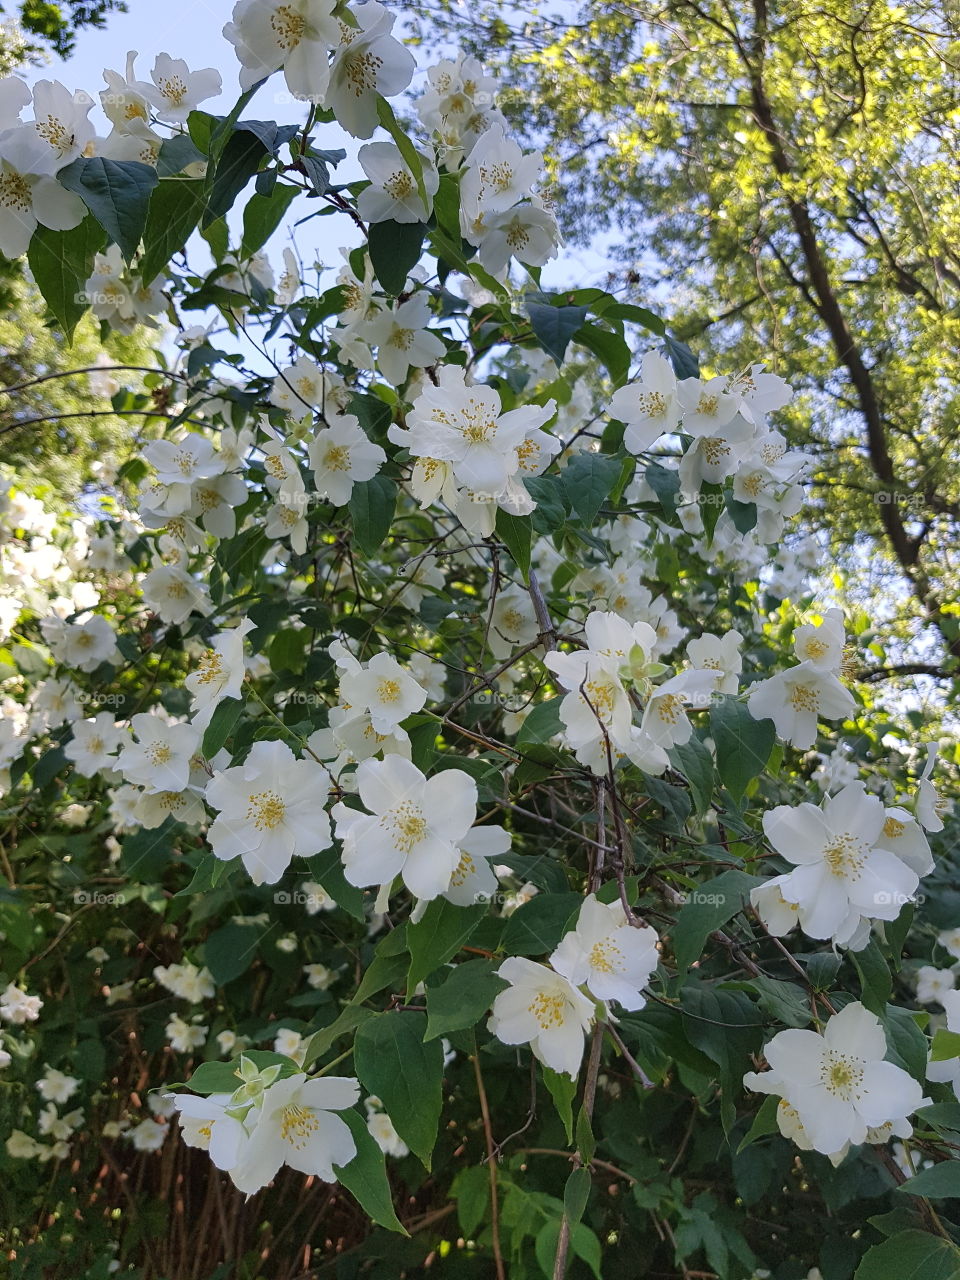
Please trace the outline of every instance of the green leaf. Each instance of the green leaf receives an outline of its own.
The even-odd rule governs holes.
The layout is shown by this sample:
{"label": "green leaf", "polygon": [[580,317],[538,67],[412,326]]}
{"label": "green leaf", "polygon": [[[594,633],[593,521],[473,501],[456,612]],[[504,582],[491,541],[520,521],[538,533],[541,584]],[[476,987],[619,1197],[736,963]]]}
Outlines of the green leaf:
{"label": "green leaf", "polygon": [[889,964],[875,941],[871,940],[865,948],[850,953],[861,980],[861,1002],[872,1012],[878,1015],[883,1013],[892,991],[893,982]]}
{"label": "green leaf", "polygon": [[449,977],[439,986],[428,988],[426,997],[428,1016],[425,1042],[473,1026],[484,1016],[498,994],[507,985],[504,980],[497,977],[495,971],[501,962],[497,960],[476,959],[459,964],[451,970]]}
{"label": "green leaf", "polygon": [[211,720],[204,733],[201,750],[204,757],[209,760],[222,748],[230,736],[243,710],[243,702],[236,699],[226,698],[220,702],[214,711]]}
{"label": "green leaf", "polygon": [[334,1022],[314,1033],[306,1043],[304,1054],[304,1069],[308,1069],[312,1064],[327,1053],[337,1040],[349,1035],[364,1023],[378,1015],[372,1010],[352,1004],[344,1008]]}
{"label": "green leaf", "polygon": [[916,1230],[910,1230],[894,1236],[868,1250],[856,1271],[854,1280],[958,1280],[960,1276],[960,1249],[940,1236]]}
{"label": "green leaf", "polygon": [[767,1096],[759,1109],[752,1123],[750,1128],[737,1149],[738,1153],[750,1145],[760,1137],[779,1132],[777,1117],[779,1098],[772,1096]]}
{"label": "green leaf", "polygon": [[755,720],[745,705],[731,695],[713,702],[710,713],[710,730],[715,744],[717,768],[721,781],[735,801],[739,802],[751,780],[763,771],[773,747],[776,734],[773,722],[769,720]]}
{"label": "green leaf", "polygon": [[157,163],[157,172],[160,179],[179,176],[187,166],[206,160],[206,152],[200,150],[188,134],[177,134],[164,140],[160,148]]}
{"label": "green leaf", "polygon": [[563,694],[534,706],[525,719],[517,736],[516,744],[519,750],[530,744],[545,744],[563,729],[563,725],[559,715],[559,707],[563,699]]}
{"label": "green leaf", "polygon": [[353,527],[353,536],[364,555],[372,556],[379,548],[387,537],[393,519],[397,497],[397,487],[395,482],[380,474],[367,481],[354,484],[348,507]]}
{"label": "green leaf", "polygon": [[758,510],[755,503],[744,503],[734,498],[728,493],[725,500],[725,506],[737,531],[743,534],[749,533],[756,527],[758,516]]}
{"label": "green leaf", "polygon": [[410,963],[407,979],[407,994],[411,994],[420,982],[449,961],[461,948],[488,912],[486,904],[468,907],[458,906],[439,896],[429,903],[422,918],[415,924],[408,924],[406,934]]}
{"label": "green leaf", "polygon": [[692,736],[687,743],[676,746],[669,752],[671,761],[688,782],[695,810],[698,816],[702,816],[709,807],[712,799],[715,779],[714,763],[712,754],[702,741]]}
{"label": "green leaf", "polygon": [[558,365],[562,364],[568,345],[574,334],[584,323],[588,310],[585,306],[554,306],[547,303],[528,301],[526,307],[531,326],[540,344],[553,358]]}
{"label": "green leaf", "polygon": [[246,972],[255,958],[261,934],[256,926],[242,925],[231,922],[223,926],[210,936],[204,944],[204,961],[217,985],[222,986]]}
{"label": "green leaf", "polygon": [[424,184],[422,159],[405,131],[398,122],[389,102],[378,93],[377,98],[378,117],[381,125],[390,135],[397,146],[405,163],[416,181],[419,196],[425,209],[430,209],[430,203]]}
{"label": "green leaf", "polygon": [[410,271],[420,259],[426,228],[423,223],[400,223],[390,220],[370,224],[368,235],[369,254],[376,278],[387,293],[396,296],[403,292]]}
{"label": "green leaf", "polygon": [[667,516],[672,516],[676,509],[680,488],[679,472],[664,467],[657,463],[652,463],[647,466],[644,474],[647,482],[656,494],[664,511]]}
{"label": "green leaf", "polygon": [[887,1038],[887,1059],[900,1066],[921,1083],[925,1083],[929,1042],[918,1024],[917,1019],[927,1020],[928,1014],[917,1013],[888,1004],[885,1011],[880,1015]]}
{"label": "green leaf", "polygon": [[960,1056],[960,1033],[954,1032],[944,1028],[937,1028],[934,1034],[930,1058],[934,1062],[939,1062],[951,1060]]}
{"label": "green leaf", "polygon": [[245,205],[243,217],[243,231],[241,243],[241,258],[250,257],[263,247],[279,226],[293,200],[300,191],[298,187],[279,182],[269,196],[255,193]]}
{"label": "green leaf", "polygon": [[365,1088],[380,1098],[399,1135],[429,1170],[436,1139],[442,1103],[443,1050],[438,1039],[424,1043],[425,1019],[418,1013],[395,1011],[380,1014],[362,1025],[356,1034],[354,1056],[358,1076]]}
{"label": "green leaf", "polygon": [[360,922],[365,919],[363,891],[347,881],[344,875],[342,861],[336,848],[331,848],[307,859],[311,876],[339,906]]}
{"label": "green leaf", "polygon": [[226,214],[240,193],[257,171],[264,158],[268,153],[261,138],[256,132],[244,130],[231,133],[215,166],[206,210],[203,216],[203,227],[207,227]]}
{"label": "green leaf", "polygon": [[581,1221],[588,1202],[592,1184],[591,1176],[587,1168],[579,1168],[571,1171],[564,1188],[564,1213],[572,1228]]}
{"label": "green leaf", "polygon": [[657,315],[646,308],[631,304],[617,302],[605,308],[602,313],[605,318],[611,320],[624,320],[638,324],[661,337],[665,332],[664,322]]}
{"label": "green leaf", "polygon": [[573,341],[588,349],[602,362],[610,374],[615,387],[626,381],[631,361],[631,352],[626,342],[620,335],[590,323],[581,326],[573,335]]}
{"label": "green leaf", "polygon": [[683,379],[699,376],[699,367],[697,358],[687,344],[676,339],[664,333],[664,348],[665,354],[670,361],[677,377]]}
{"label": "green leaf", "polygon": [[763,879],[732,868],[713,879],[704,881],[690,895],[679,913],[672,935],[674,957],[678,972],[681,976],[700,956],[708,936],[726,923],[749,902],[749,891]]}
{"label": "green leaf", "polygon": [[574,455],[562,473],[563,485],[569,505],[586,527],[594,525],[598,511],[610,494],[620,475],[621,463],[615,458],[591,452],[581,452]]}
{"label": "green leaf", "polygon": [[524,580],[528,580],[531,558],[532,526],[530,517],[516,516],[499,507],[496,513],[496,532],[503,541],[515,562]]}
{"label": "green leaf", "polygon": [[389,1230],[403,1234],[408,1234],[396,1216],[386,1170],[384,1154],[370,1133],[363,1117],[357,1111],[349,1110],[336,1113],[351,1129],[358,1152],[346,1166],[333,1166],[341,1184],[354,1196],[366,1215],[379,1225]]}
{"label": "green leaf", "polygon": [[719,1067],[721,1122],[728,1139],[736,1120],[735,1098],[742,1092],[742,1076],[751,1066],[751,1057],[759,1047],[762,1025],[758,1020],[756,1007],[745,993],[712,987],[699,982],[688,984],[681,992],[684,1031],[689,1040]]}
{"label": "green leaf", "polygon": [[898,1187],[897,1191],[909,1194],[933,1199],[960,1198],[960,1160],[948,1159],[923,1170]]}
{"label": "green leaf", "polygon": [[804,996],[803,989],[791,982],[773,979],[761,974],[746,985],[757,992],[759,1008],[787,1026],[795,1028],[806,1028],[812,1020],[812,1012]]}
{"label": "green leaf", "polygon": [[79,158],[58,172],[57,179],[62,186],[80,196],[109,238],[119,246],[125,259],[130,262],[137,251],[147,218],[151,194],[158,182],[157,172],[152,166],[132,161],[121,162],[98,158]]}
{"label": "green leaf", "polygon": [[511,955],[541,955],[552,951],[559,942],[565,931],[566,924],[579,909],[583,898],[577,893],[547,893],[534,897],[516,909],[508,919],[503,937],[503,949]]}
{"label": "green leaf", "polygon": [[[239,1075],[240,1055],[228,1062],[211,1061],[200,1064],[187,1082],[187,1087],[195,1093],[206,1095],[221,1092],[231,1094],[239,1087],[242,1081]],[[270,1066],[280,1065],[280,1072],[277,1079],[282,1079],[298,1073],[302,1069],[294,1060],[285,1055],[265,1050],[245,1050],[242,1056],[253,1062],[257,1069],[261,1071]]]}
{"label": "green leaf", "polygon": [[173,255],[183,249],[199,221],[204,207],[204,182],[196,179],[172,178],[160,182],[151,196],[146,223],[143,234],[144,253],[140,268],[144,282],[148,285],[166,267]]}
{"label": "green leaf", "polygon": [[76,325],[87,309],[86,284],[93,271],[95,254],[103,248],[106,238],[103,229],[93,217],[87,216],[77,227],[67,231],[55,231],[39,225],[33,235],[28,249],[28,262],[36,284],[51,314],[63,330],[68,344],[72,342]]}
{"label": "green leaf", "polygon": [[568,1144],[573,1143],[573,1118],[572,1103],[577,1091],[577,1078],[564,1073],[558,1073],[541,1064],[541,1069],[544,1082],[553,1100],[555,1107],[564,1127]]}

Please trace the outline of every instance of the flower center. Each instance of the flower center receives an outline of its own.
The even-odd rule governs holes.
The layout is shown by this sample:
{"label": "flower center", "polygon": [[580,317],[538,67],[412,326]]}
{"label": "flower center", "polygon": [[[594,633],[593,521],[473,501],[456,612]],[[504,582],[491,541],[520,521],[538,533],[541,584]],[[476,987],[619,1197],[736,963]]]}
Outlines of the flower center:
{"label": "flower center", "polygon": [[269,790],[258,793],[252,794],[248,797],[247,819],[252,821],[257,830],[267,829],[272,830],[283,822],[285,814],[285,803],[275,791]]}
{"label": "flower center", "polygon": [[379,682],[377,686],[377,694],[380,701],[386,703],[395,703],[400,699],[401,689],[399,682],[393,679],[384,679]]}
{"label": "flower center", "polygon": [[860,1059],[828,1049],[824,1052],[820,1072],[822,1085],[832,1094],[847,1102],[859,1099],[864,1073],[864,1064]]}
{"label": "flower center", "polygon": [[709,395],[704,393],[700,395],[697,407],[697,412],[703,415],[716,415],[719,404],[717,395]]}
{"label": "flower center", "polygon": [[589,953],[589,963],[591,968],[605,974],[611,974],[621,971],[623,955],[621,950],[610,937],[596,942]]}
{"label": "flower center", "polygon": [[854,880],[859,879],[865,861],[862,843],[848,833],[842,833],[835,836],[824,848],[823,857],[835,877]]}
{"label": "flower center", "polygon": [[457,887],[461,887],[476,870],[476,865],[474,860],[469,853],[462,851],[460,860],[451,877],[451,886]]}
{"label": "flower center", "polygon": [[414,336],[414,331],[408,328],[394,328],[390,340],[391,344],[395,346],[400,350],[405,351],[409,350],[413,342]]}
{"label": "flower center", "polygon": [[289,1104],[282,1109],[280,1131],[281,1139],[298,1149],[303,1149],[310,1138],[319,1128],[319,1122],[314,1110],[295,1104]]}
{"label": "flower center", "polygon": [[789,696],[789,702],[796,712],[817,712],[819,708],[819,694],[814,686],[803,684],[798,684],[793,687]]}
{"label": "flower center", "polygon": [[684,699],[678,694],[664,694],[656,699],[656,710],[658,718],[663,722],[672,725],[679,723],[684,713]]}
{"label": "flower center", "polygon": [[561,994],[538,991],[527,1010],[534,1015],[541,1029],[545,1030],[563,1025],[564,1021],[565,1000]]}
{"label": "flower center", "polygon": [[376,88],[379,70],[383,64],[383,60],[368,50],[359,50],[346,56],[345,63],[345,72],[346,78],[356,97],[361,97],[364,92]]}
{"label": "flower center", "polygon": [[883,826],[883,835],[889,838],[895,839],[901,837],[904,833],[906,828],[904,823],[892,817],[887,817]]}
{"label": "flower center", "polygon": [[26,180],[19,174],[11,171],[0,174],[0,205],[23,212],[28,212],[32,206],[30,187]]}
{"label": "flower center", "polygon": [[638,401],[638,411],[651,419],[665,415],[666,410],[666,400],[661,392],[648,392],[639,394]]}
{"label": "flower center", "polygon": [[349,447],[345,445],[332,445],[326,451],[324,461],[328,470],[335,471],[348,471],[350,464],[350,454]]}
{"label": "flower center", "polygon": [[304,17],[297,13],[288,5],[280,5],[270,19],[270,24],[273,29],[277,43],[281,48],[287,51],[294,49],[303,38],[306,27],[306,21]]}
{"label": "flower center", "polygon": [[165,743],[159,742],[155,742],[146,749],[146,753],[147,757],[153,765],[162,765],[168,763],[173,754],[171,748]]}
{"label": "flower center", "polygon": [[183,80],[177,75],[158,81],[158,87],[162,95],[166,98],[175,106],[180,107],[187,96],[187,88]]}
{"label": "flower center", "polygon": [[188,476],[192,473],[197,461],[196,455],[185,449],[178,451],[175,455],[175,461],[179,470],[184,476]]}
{"label": "flower center", "polygon": [[810,638],[805,643],[803,647],[805,653],[808,658],[818,660],[824,657],[829,652],[829,646],[822,640],[815,638]]}
{"label": "flower center", "polygon": [[393,199],[399,201],[405,199],[411,195],[414,189],[414,183],[411,175],[402,169],[390,175],[383,183],[383,189]]}
{"label": "flower center", "polygon": [[397,848],[406,855],[424,838],[427,828],[427,823],[420,808],[407,802],[403,802],[380,819],[380,826],[393,827],[393,837]]}
{"label": "flower center", "polygon": [[47,115],[44,119],[36,121],[36,132],[52,147],[61,152],[67,151],[74,141],[74,135],[68,132],[64,123],[54,115]]}

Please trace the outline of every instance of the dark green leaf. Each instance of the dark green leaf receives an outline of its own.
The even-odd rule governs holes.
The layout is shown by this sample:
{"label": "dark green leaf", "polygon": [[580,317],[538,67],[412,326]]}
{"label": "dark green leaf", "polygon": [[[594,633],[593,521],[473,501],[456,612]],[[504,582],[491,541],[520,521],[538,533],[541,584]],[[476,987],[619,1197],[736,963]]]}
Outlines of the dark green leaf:
{"label": "dark green leaf", "polygon": [[750,889],[763,881],[761,877],[753,876],[738,870],[732,869],[711,880],[707,880],[692,891],[678,916],[672,935],[674,955],[678,973],[682,975],[700,956],[708,936],[729,921],[749,900]]}
{"label": "dark green leaf", "polygon": [[503,541],[515,562],[523,578],[527,580],[529,573],[531,556],[532,524],[529,516],[516,516],[498,507],[496,514],[496,532]]}
{"label": "dark green leaf", "polygon": [[250,257],[263,247],[276,230],[299,191],[298,187],[278,182],[270,195],[254,194],[244,207],[241,258]]}
{"label": "dark green leaf", "polygon": [[769,720],[754,720],[745,705],[731,695],[713,702],[710,713],[710,730],[715,743],[717,768],[721,781],[735,801],[739,802],[751,780],[763,771],[769,758],[776,736],[774,724]]}
{"label": "dark green leaf", "polygon": [[450,975],[441,985],[427,989],[428,1020],[425,1041],[473,1026],[483,1017],[497,995],[507,984],[494,973],[501,961],[495,960],[476,959],[459,964],[450,971]]}
{"label": "dark green leaf", "polygon": [[426,228],[423,223],[401,223],[388,220],[371,224],[368,233],[368,244],[371,262],[378,281],[387,293],[396,296],[403,292],[410,271],[420,259]]}
{"label": "dark green leaf", "polygon": [[443,1050],[438,1040],[423,1043],[426,1020],[420,1013],[394,1011],[380,1014],[365,1023],[358,1029],[355,1041],[355,1062],[358,1076],[365,1088],[380,1098],[399,1135],[429,1170],[436,1139],[442,1103]]}
{"label": "dark green leaf", "polygon": [[243,710],[243,702],[232,698],[227,698],[220,702],[214,711],[211,720],[204,733],[201,750],[204,757],[209,760],[222,748],[230,736]]}
{"label": "dark green leaf", "polygon": [[528,301],[526,308],[533,331],[544,350],[550,354],[558,365],[562,364],[568,344],[577,330],[582,327],[589,309],[581,306],[553,306],[547,303]]}
{"label": "dark green leaf", "polygon": [[119,162],[98,157],[78,159],[58,172],[57,179],[63,187],[79,195],[110,239],[118,245],[125,259],[130,262],[138,249],[146,221],[151,194],[158,182],[157,171],[152,166],[132,161]]}
{"label": "dark green leaf", "polygon": [[93,271],[95,254],[103,248],[106,238],[103,229],[93,217],[87,216],[77,227],[67,231],[54,231],[39,225],[31,240],[28,252],[28,262],[36,284],[51,314],[63,330],[67,342],[71,344],[76,326],[87,308],[86,284]]}
{"label": "dark green leaf", "polygon": [[395,482],[382,475],[376,475],[370,481],[355,483],[348,506],[353,527],[353,537],[364,554],[371,556],[378,550],[388,535],[396,506],[397,487]]}
{"label": "dark green leaf", "polygon": [[345,1166],[333,1166],[339,1181],[355,1198],[366,1215],[383,1228],[403,1234],[408,1234],[397,1218],[393,1205],[391,1189],[386,1170],[384,1154],[368,1130],[365,1120],[355,1111],[350,1110],[337,1113],[350,1129],[357,1148],[356,1156]]}
{"label": "dark green leaf", "polygon": [[960,1252],[955,1245],[939,1236],[916,1230],[912,1230],[895,1235],[868,1250],[856,1271],[854,1280],[958,1280],[960,1276]]}
{"label": "dark green leaf", "polygon": [[598,511],[610,494],[620,475],[621,465],[619,459],[591,452],[581,452],[574,455],[561,474],[567,501],[584,525],[589,527],[594,524]]}
{"label": "dark green leaf", "polygon": [[410,965],[407,980],[408,995],[427,977],[451,959],[459,951],[488,911],[486,904],[468,907],[457,906],[440,897],[429,903],[422,918],[415,924],[408,924],[406,936],[410,957]]}

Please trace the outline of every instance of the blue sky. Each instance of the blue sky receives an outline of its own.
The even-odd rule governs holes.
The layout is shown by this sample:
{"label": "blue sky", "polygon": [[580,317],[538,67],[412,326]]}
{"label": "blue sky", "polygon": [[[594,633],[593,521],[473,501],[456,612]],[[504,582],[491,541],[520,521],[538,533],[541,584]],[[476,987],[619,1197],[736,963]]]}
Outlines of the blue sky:
{"label": "blue sky", "polygon": [[[60,79],[70,90],[85,89],[95,96],[104,86],[102,71],[105,66],[123,73],[128,50],[138,50],[137,74],[147,80],[157,52],[184,58],[193,70],[211,66],[220,71],[224,86],[221,97],[202,104],[215,114],[226,114],[239,94],[238,64],[232,47],[221,34],[232,13],[232,0],[129,0],[130,13],[109,15],[105,28],[79,31],[75,54],[65,62],[55,57],[45,66],[29,69],[25,77],[30,84],[41,78]],[[309,265],[315,258],[338,269],[340,264],[339,247],[356,245],[359,235],[346,217],[315,219],[297,229],[296,238],[302,260]],[[544,268],[544,286],[593,284],[602,280],[607,264],[601,251],[562,249],[560,259]],[[296,121],[303,119],[303,105],[285,101],[283,79],[279,74],[270,79],[247,108],[246,117]],[[322,127],[318,135],[320,146],[346,148],[349,157],[335,172],[335,181],[348,182],[364,176],[354,158],[360,143],[344,134],[336,125]],[[305,201],[297,200],[289,218],[267,246],[275,268],[279,270],[282,247],[289,242],[291,224],[312,211]],[[416,50],[419,66],[411,88],[416,90],[423,79],[424,52]],[[105,132],[107,127],[97,107],[91,114]],[[234,215],[237,223],[245,198],[242,194]]]}

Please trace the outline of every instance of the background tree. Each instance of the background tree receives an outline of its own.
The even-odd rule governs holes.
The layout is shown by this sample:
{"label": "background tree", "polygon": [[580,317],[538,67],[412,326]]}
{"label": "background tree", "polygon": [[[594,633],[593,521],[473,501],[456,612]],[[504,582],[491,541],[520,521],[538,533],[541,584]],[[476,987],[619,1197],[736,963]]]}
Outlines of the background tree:
{"label": "background tree", "polygon": [[[588,243],[602,230],[611,234],[628,293],[665,295],[678,332],[694,344],[701,337],[743,365],[772,352],[778,371],[807,392],[792,415],[795,438],[817,455],[820,519],[830,535],[833,559],[887,637],[915,636],[916,666],[942,673],[955,671],[960,642],[954,593],[960,501],[956,472],[958,299],[958,21],[956,8],[913,1],[894,8],[877,0],[838,0],[825,7],[791,0],[688,0],[569,4],[529,18],[499,3],[463,8],[443,3],[420,5],[433,21],[432,38],[455,36],[489,61],[494,56],[514,89],[506,108],[516,128],[546,150],[559,194],[557,211],[569,236]],[[913,624],[918,607],[929,625],[918,638]]]}

